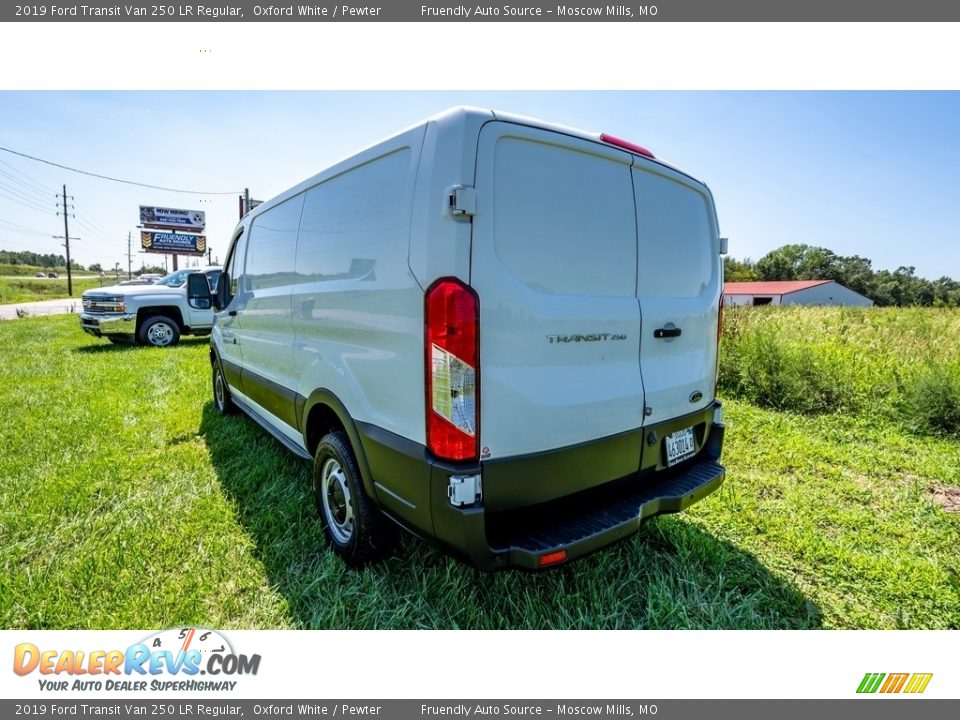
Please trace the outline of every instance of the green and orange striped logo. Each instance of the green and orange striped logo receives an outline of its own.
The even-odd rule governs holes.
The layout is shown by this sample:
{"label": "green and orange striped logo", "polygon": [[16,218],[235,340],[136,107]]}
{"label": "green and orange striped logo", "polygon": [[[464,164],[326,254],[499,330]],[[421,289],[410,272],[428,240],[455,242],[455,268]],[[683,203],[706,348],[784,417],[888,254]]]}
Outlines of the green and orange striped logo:
{"label": "green and orange striped logo", "polygon": [[864,676],[856,692],[861,693],[905,693],[916,694],[923,693],[933,677],[933,673],[871,673],[867,672]]}

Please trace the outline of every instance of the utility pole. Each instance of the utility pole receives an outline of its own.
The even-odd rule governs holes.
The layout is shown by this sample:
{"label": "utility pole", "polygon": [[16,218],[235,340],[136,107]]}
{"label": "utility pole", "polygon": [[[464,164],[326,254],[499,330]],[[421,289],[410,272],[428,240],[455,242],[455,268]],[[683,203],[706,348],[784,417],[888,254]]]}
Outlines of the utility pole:
{"label": "utility pole", "polygon": [[250,211],[250,195],[249,188],[245,188],[244,195],[244,215]]}
{"label": "utility pole", "polygon": [[128,230],[128,280],[132,280],[132,265],[131,242],[131,234]]}
{"label": "utility pole", "polygon": [[208,266],[213,264],[212,261],[212,248],[208,243]]}
{"label": "utility pole", "polygon": [[[64,223],[64,236],[61,238],[65,240],[67,273],[68,285],[68,295],[72,297],[72,273],[70,253],[70,240],[68,224],[68,218],[69,214],[68,207],[72,208],[73,206],[67,203],[68,198],[65,183],[63,186],[62,204]],[[57,205],[59,214],[60,203],[58,201]],[[62,236],[54,236],[57,240]],[[81,238],[74,238],[73,239],[78,240]],[[71,195],[69,199],[73,199]]]}

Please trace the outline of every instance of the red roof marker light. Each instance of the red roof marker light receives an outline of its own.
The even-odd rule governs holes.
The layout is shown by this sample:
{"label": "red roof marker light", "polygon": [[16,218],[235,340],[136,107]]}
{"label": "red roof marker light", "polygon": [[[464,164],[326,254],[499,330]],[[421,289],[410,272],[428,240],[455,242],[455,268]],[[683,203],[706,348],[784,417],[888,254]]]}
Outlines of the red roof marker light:
{"label": "red roof marker light", "polygon": [[655,159],[654,154],[649,150],[639,145],[605,133],[600,134],[600,141],[608,144],[620,147],[634,153],[647,157],[651,159]]}

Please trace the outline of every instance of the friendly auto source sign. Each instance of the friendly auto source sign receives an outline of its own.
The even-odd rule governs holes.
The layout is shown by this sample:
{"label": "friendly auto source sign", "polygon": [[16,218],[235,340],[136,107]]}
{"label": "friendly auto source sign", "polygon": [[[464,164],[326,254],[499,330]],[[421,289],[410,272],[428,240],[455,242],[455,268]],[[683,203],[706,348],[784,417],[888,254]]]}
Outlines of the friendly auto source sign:
{"label": "friendly auto source sign", "polygon": [[205,226],[205,212],[203,211],[146,206],[140,206],[140,223],[146,227],[168,229],[203,230]]}
{"label": "friendly auto source sign", "polygon": [[157,253],[170,253],[188,255],[203,255],[206,251],[206,236],[188,233],[177,233],[141,231],[141,242],[143,251]]}

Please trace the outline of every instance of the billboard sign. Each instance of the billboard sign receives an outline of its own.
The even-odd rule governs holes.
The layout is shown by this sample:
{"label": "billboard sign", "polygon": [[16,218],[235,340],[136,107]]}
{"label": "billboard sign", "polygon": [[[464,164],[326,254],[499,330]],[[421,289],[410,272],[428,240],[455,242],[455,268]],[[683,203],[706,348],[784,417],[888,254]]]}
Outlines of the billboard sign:
{"label": "billboard sign", "polygon": [[202,255],[206,253],[206,236],[190,233],[180,233],[141,231],[141,244],[144,252],[181,254],[186,255]]}
{"label": "billboard sign", "polygon": [[201,231],[205,228],[205,211],[168,208],[149,206],[140,206],[140,222],[144,227],[160,229],[171,229]]}

